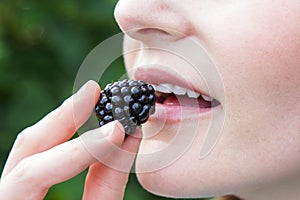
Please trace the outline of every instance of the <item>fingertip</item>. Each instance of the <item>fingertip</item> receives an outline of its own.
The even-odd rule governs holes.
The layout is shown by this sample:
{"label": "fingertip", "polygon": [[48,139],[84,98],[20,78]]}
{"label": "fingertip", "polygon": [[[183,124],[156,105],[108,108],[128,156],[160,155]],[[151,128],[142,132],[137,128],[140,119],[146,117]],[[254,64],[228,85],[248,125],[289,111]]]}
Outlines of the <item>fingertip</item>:
{"label": "fingertip", "polygon": [[122,149],[128,152],[135,153],[137,152],[139,146],[142,139],[142,133],[139,127],[137,127],[135,132],[133,133],[135,134],[128,135],[125,141],[122,146]]}
{"label": "fingertip", "polygon": [[88,86],[86,87],[90,89],[89,90],[93,91],[94,95],[94,103],[96,104],[100,96],[101,89],[99,84],[93,80],[88,80],[90,81],[87,81],[85,85]]}
{"label": "fingertip", "polygon": [[113,144],[117,146],[121,146],[124,141],[125,137],[125,132],[123,126],[119,121],[115,120],[116,121],[111,122],[104,126],[102,127],[109,126],[111,130],[109,131],[108,140]]}
{"label": "fingertip", "polygon": [[94,88],[100,92],[101,89],[99,84],[95,81],[94,80],[90,80],[86,82],[88,83],[87,84]]}
{"label": "fingertip", "polygon": [[142,132],[140,128],[141,127],[137,127],[135,132],[132,136],[136,138],[142,139],[143,135],[142,136]]}
{"label": "fingertip", "polygon": [[100,91],[101,91],[100,87],[98,83],[92,80],[89,80],[77,91],[75,95],[73,95],[77,100],[81,100],[84,97],[89,97],[90,100],[92,95],[94,98],[94,102],[98,101],[100,95]]}

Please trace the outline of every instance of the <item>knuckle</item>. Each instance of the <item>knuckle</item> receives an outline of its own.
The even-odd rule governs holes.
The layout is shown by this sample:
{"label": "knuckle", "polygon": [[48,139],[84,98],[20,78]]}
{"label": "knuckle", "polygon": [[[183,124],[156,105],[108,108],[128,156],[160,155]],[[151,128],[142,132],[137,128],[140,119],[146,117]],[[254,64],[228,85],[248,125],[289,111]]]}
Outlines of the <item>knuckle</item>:
{"label": "knuckle", "polygon": [[77,141],[73,143],[70,144],[72,144],[70,150],[69,148],[70,154],[70,155],[68,159],[73,163],[74,162],[78,162],[76,163],[80,162],[78,163],[82,162],[82,160],[78,160],[78,156],[83,155],[85,150],[81,144],[79,143],[81,142],[77,142]]}
{"label": "knuckle", "polygon": [[33,179],[32,169],[32,159],[31,157],[27,157],[20,161],[17,165],[9,175],[10,178],[17,182],[32,183]]}
{"label": "knuckle", "polygon": [[116,184],[108,180],[104,179],[98,179],[95,184],[96,184],[98,188],[102,188],[105,191],[109,191],[114,193],[118,193],[125,190],[125,184]]}
{"label": "knuckle", "polygon": [[34,164],[35,160],[34,156],[30,156],[30,157],[25,158],[19,162],[15,168],[5,177],[6,181],[12,183],[17,186],[25,186],[23,187],[34,189],[35,191],[44,190],[50,187],[44,183],[46,183],[46,182],[40,179],[36,173],[35,172],[34,168],[35,168]]}
{"label": "knuckle", "polygon": [[78,155],[82,153],[82,148],[80,144],[81,143],[75,142],[74,143],[70,143],[72,144],[70,150],[71,151],[73,155]]}
{"label": "knuckle", "polygon": [[71,144],[70,148],[68,148],[68,156],[66,159],[71,163],[78,163],[76,164],[78,168],[83,168],[88,167],[88,165],[97,160],[87,151],[87,150],[79,140],[75,139]]}

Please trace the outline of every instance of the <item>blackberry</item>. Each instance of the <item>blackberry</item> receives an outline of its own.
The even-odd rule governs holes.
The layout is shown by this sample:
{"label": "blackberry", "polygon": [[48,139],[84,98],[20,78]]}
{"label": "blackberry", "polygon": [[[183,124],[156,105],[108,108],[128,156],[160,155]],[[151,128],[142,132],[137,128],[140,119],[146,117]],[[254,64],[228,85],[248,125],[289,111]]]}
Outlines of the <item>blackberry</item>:
{"label": "blackberry", "polygon": [[107,85],[103,91],[101,91],[100,97],[95,107],[95,112],[97,117],[99,121],[99,125],[102,126],[114,120],[120,121],[124,128],[126,134],[133,134],[138,126],[144,123],[148,120],[149,116],[155,112],[155,105],[156,97],[154,93],[155,92],[154,88],[150,85],[142,81],[126,80],[128,79],[113,83]]}

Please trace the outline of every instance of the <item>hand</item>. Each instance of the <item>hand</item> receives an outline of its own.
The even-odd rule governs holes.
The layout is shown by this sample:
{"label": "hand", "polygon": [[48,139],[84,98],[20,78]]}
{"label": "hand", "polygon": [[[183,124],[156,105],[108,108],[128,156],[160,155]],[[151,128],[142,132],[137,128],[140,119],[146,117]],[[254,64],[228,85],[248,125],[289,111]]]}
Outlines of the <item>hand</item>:
{"label": "hand", "polygon": [[[46,195],[49,188],[53,185],[64,181],[73,177],[89,167],[89,171],[86,178],[83,199],[89,200],[92,199],[122,199],[130,170],[140,141],[137,137],[128,137],[124,141],[124,130],[121,124],[116,121],[110,123],[102,127],[87,132],[75,139],[69,140],[79,127],[89,118],[98,99],[100,94],[100,89],[97,83],[93,81],[89,81],[74,95],[66,100],[60,107],[53,111],[36,124],[23,130],[18,136],[14,144],[7,161],[2,174],[0,184],[0,199],[43,199]],[[120,164],[123,171],[113,169],[99,162],[103,158],[107,162]],[[136,135],[141,134],[137,128]],[[132,152],[127,154],[123,152]]]}

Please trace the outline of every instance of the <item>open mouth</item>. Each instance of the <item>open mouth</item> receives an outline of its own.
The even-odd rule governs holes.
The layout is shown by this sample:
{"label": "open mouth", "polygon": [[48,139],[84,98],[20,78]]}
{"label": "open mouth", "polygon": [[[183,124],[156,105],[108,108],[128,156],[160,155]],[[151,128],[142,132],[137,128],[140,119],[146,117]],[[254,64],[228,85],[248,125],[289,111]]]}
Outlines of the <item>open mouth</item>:
{"label": "open mouth", "polygon": [[142,80],[149,83],[155,88],[156,92],[156,112],[149,118],[152,120],[164,121],[167,123],[177,123],[183,120],[188,120],[190,121],[199,120],[199,118],[205,119],[210,117],[213,112],[219,112],[222,107],[220,101],[209,95],[204,82],[199,79],[195,80],[186,79],[183,77],[190,77],[190,76],[178,73],[176,73],[173,71],[161,69],[157,66],[151,67],[141,67],[137,68],[134,74],[134,78],[138,80]]}
{"label": "open mouth", "polygon": [[189,89],[184,88],[176,85],[168,84],[160,84],[158,85],[152,85],[155,87],[156,91],[157,100],[156,103],[161,104],[168,106],[179,106],[184,107],[201,108],[205,108],[207,109],[216,107],[220,105],[219,101],[208,96],[203,94],[198,93]]}

